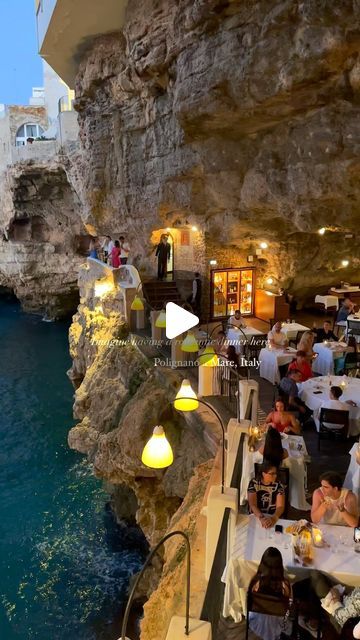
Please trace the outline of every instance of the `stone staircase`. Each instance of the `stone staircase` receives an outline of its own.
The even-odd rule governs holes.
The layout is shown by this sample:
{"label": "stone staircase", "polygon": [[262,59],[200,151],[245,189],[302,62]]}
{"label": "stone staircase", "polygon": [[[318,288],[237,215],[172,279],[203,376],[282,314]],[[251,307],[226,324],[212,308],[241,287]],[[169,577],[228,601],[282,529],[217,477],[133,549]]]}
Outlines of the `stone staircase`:
{"label": "stone staircase", "polygon": [[150,280],[152,281],[143,282],[142,287],[144,297],[151,307],[158,309],[163,308],[167,302],[173,302],[180,305],[182,301],[180,293],[178,290],[177,285],[175,281],[168,281]]}

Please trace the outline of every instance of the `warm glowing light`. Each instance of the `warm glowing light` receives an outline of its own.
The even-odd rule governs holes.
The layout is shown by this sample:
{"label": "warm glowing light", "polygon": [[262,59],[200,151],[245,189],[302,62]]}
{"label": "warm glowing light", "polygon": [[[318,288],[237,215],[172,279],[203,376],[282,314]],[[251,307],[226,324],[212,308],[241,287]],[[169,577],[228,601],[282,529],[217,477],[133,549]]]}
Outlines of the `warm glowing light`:
{"label": "warm glowing light", "polygon": [[266,281],[266,283],[270,285],[273,284],[274,281],[272,277],[269,277]]}
{"label": "warm glowing light", "polygon": [[144,305],[141,299],[138,295],[136,295],[133,300],[131,306],[131,310],[136,311],[143,311],[144,309]]}
{"label": "warm glowing light", "polygon": [[209,264],[213,266],[217,265],[217,260],[213,259],[209,261]]}
{"label": "warm glowing light", "polygon": [[323,227],[318,229],[318,232],[320,235],[324,235],[326,230],[326,229],[327,228]]}
{"label": "warm glowing light", "polygon": [[199,350],[199,345],[193,333],[189,332],[183,341],[181,345],[181,350],[185,352],[192,353],[198,352]]}
{"label": "warm glowing light", "polygon": [[197,409],[199,405],[195,391],[192,388],[188,379],[184,379],[182,383],[179,391],[176,396],[174,403],[175,410],[183,411],[192,411]]}
{"label": "warm glowing light", "polygon": [[156,320],[155,325],[158,328],[166,328],[166,311],[164,310],[162,310],[158,316]]}
{"label": "warm glowing light", "polygon": [[162,426],[156,426],[153,431],[153,435],[147,443],[144,448],[141,459],[143,464],[151,468],[158,469],[164,468],[170,466],[173,462],[173,454],[171,446],[166,437]]}
{"label": "warm glowing light", "polygon": [[218,364],[218,357],[216,353],[215,352],[214,347],[210,346],[207,346],[201,354],[200,354],[198,359],[201,366],[212,367],[217,366]]}
{"label": "warm glowing light", "polygon": [[323,536],[323,532],[318,528],[314,527],[313,526],[312,531],[313,542],[315,546],[323,546],[323,541],[324,543]]}
{"label": "warm glowing light", "polygon": [[268,244],[265,242],[261,242],[260,245],[261,249],[266,249],[268,248]]}
{"label": "warm glowing light", "polygon": [[192,231],[194,232],[198,231],[198,228],[196,226],[192,226]]}
{"label": "warm glowing light", "polygon": [[113,290],[113,284],[110,282],[106,280],[99,280],[101,281],[96,281],[94,287],[94,293],[95,297],[103,297],[109,293]]}
{"label": "warm glowing light", "polygon": [[171,228],[167,227],[166,230],[168,232],[172,231],[171,230]]}
{"label": "warm glowing light", "polygon": [[341,263],[343,267],[347,267],[349,264],[349,260],[342,260]]}
{"label": "warm glowing light", "polygon": [[94,311],[95,313],[101,315],[99,314],[103,314],[103,309],[102,305],[98,304],[100,305],[96,305]]}

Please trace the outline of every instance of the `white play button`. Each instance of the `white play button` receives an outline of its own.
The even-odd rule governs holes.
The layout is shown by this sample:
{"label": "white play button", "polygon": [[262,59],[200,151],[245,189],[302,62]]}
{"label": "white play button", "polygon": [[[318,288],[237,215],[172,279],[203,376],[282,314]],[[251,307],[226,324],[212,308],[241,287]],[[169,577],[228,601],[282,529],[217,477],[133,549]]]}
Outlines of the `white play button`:
{"label": "white play button", "polygon": [[199,318],[195,315],[174,303],[170,302],[166,304],[166,336],[168,339],[172,339],[199,324]]}

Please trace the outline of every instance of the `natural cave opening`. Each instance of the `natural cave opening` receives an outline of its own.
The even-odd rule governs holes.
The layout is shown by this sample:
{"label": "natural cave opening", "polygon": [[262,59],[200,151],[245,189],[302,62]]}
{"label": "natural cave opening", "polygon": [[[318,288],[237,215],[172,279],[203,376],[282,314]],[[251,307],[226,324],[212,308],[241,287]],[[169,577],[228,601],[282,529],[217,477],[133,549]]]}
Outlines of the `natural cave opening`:
{"label": "natural cave opening", "polygon": [[32,216],[34,217],[18,218],[12,221],[9,230],[8,237],[11,242],[27,242],[31,241],[42,242],[48,242],[50,239],[50,228],[41,216]]}

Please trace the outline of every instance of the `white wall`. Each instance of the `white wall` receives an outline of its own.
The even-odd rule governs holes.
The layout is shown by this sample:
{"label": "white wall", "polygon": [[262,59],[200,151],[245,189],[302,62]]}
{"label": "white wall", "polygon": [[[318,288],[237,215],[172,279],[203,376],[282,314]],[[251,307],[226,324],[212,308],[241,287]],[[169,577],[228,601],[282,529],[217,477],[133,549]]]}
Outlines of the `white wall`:
{"label": "white wall", "polygon": [[68,94],[66,85],[62,83],[59,77],[46,61],[43,61],[43,72],[45,96],[45,107],[46,107],[49,120],[50,128],[57,128],[58,106],[59,99]]}

